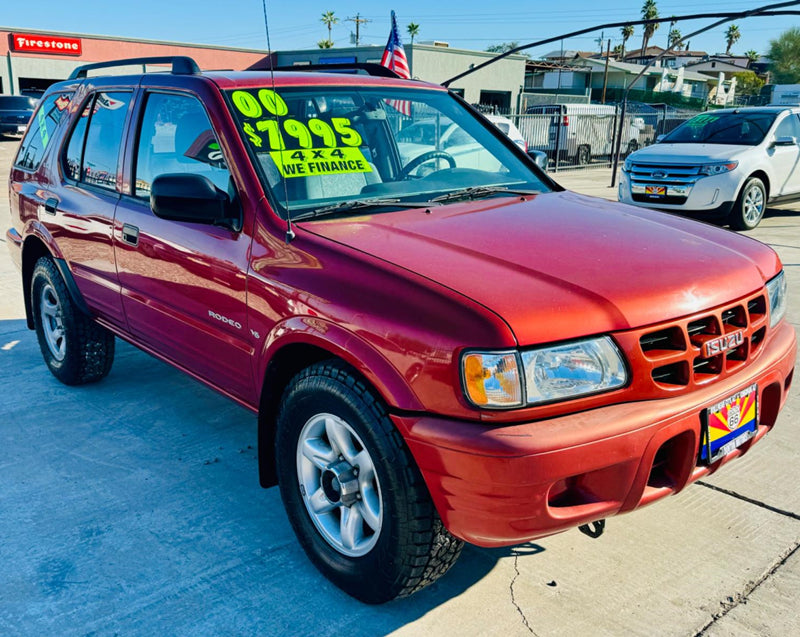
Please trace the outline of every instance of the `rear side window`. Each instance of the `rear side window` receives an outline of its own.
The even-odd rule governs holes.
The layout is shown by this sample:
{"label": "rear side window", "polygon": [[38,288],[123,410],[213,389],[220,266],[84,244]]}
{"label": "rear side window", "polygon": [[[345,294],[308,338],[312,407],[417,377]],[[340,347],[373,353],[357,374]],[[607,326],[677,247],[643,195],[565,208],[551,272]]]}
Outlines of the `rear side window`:
{"label": "rear side window", "polygon": [[72,179],[111,190],[116,190],[116,179],[122,138],[126,116],[131,99],[131,93],[125,92],[100,93],[88,102],[71,134],[64,159],[66,173]]}
{"label": "rear side window", "polygon": [[[55,93],[46,97],[30,122],[25,135],[20,145],[15,164],[19,168],[34,170],[40,165],[55,130],[70,102],[71,94],[67,93]],[[30,105],[30,98],[18,98],[26,104]]]}

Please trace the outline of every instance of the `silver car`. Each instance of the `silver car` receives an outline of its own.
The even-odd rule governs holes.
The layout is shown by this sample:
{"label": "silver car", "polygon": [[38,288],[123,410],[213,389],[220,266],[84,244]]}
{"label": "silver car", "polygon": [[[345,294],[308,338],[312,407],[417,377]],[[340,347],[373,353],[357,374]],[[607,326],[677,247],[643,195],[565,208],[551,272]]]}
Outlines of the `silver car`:
{"label": "silver car", "polygon": [[618,197],[620,201],[638,206],[660,209],[729,224],[737,230],[748,230],[756,227],[761,220],[768,204],[800,199],[800,108],[784,106],[717,110],[699,114],[660,139],[659,143],[633,153],[626,159],[619,184]]}

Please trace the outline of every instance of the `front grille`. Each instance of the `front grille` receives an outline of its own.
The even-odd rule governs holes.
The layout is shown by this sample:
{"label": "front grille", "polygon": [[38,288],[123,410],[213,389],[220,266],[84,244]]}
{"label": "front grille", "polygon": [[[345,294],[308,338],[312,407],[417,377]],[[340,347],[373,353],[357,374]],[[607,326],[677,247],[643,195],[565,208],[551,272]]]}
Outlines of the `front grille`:
{"label": "front grille", "polygon": [[[683,391],[712,383],[743,368],[760,353],[767,330],[766,297],[762,291],[749,297],[713,310],[660,325],[615,335],[631,358],[633,370],[642,370],[634,375],[631,387],[645,397],[656,397]],[[740,332],[743,338],[735,337]]]}
{"label": "front grille", "polygon": [[695,183],[700,176],[700,167],[697,165],[680,165],[649,163],[632,163],[630,170],[630,176],[632,181],[651,184],[678,185],[691,184]]}

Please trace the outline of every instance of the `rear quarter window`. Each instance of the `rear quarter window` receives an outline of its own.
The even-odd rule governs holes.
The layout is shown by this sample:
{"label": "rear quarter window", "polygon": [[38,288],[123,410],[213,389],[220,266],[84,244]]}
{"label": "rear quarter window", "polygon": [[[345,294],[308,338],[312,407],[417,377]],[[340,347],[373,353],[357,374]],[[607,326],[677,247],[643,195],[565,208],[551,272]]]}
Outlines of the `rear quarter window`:
{"label": "rear quarter window", "polygon": [[71,93],[54,93],[44,99],[31,120],[19,148],[14,166],[28,170],[34,170],[38,168],[53,137],[55,130],[68,107],[72,96]]}

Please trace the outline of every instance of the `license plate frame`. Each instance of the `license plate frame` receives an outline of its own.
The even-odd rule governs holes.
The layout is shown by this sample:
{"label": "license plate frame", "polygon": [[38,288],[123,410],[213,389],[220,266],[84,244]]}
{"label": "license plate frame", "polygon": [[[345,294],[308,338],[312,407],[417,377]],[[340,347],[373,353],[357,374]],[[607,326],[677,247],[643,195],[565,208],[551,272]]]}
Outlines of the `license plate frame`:
{"label": "license plate frame", "polygon": [[667,193],[667,187],[660,185],[645,185],[645,195],[657,197],[665,197]]}
{"label": "license plate frame", "polygon": [[758,385],[754,383],[701,411],[701,438],[698,462],[702,465],[710,465],[744,444],[756,435],[759,420],[758,401]]}

